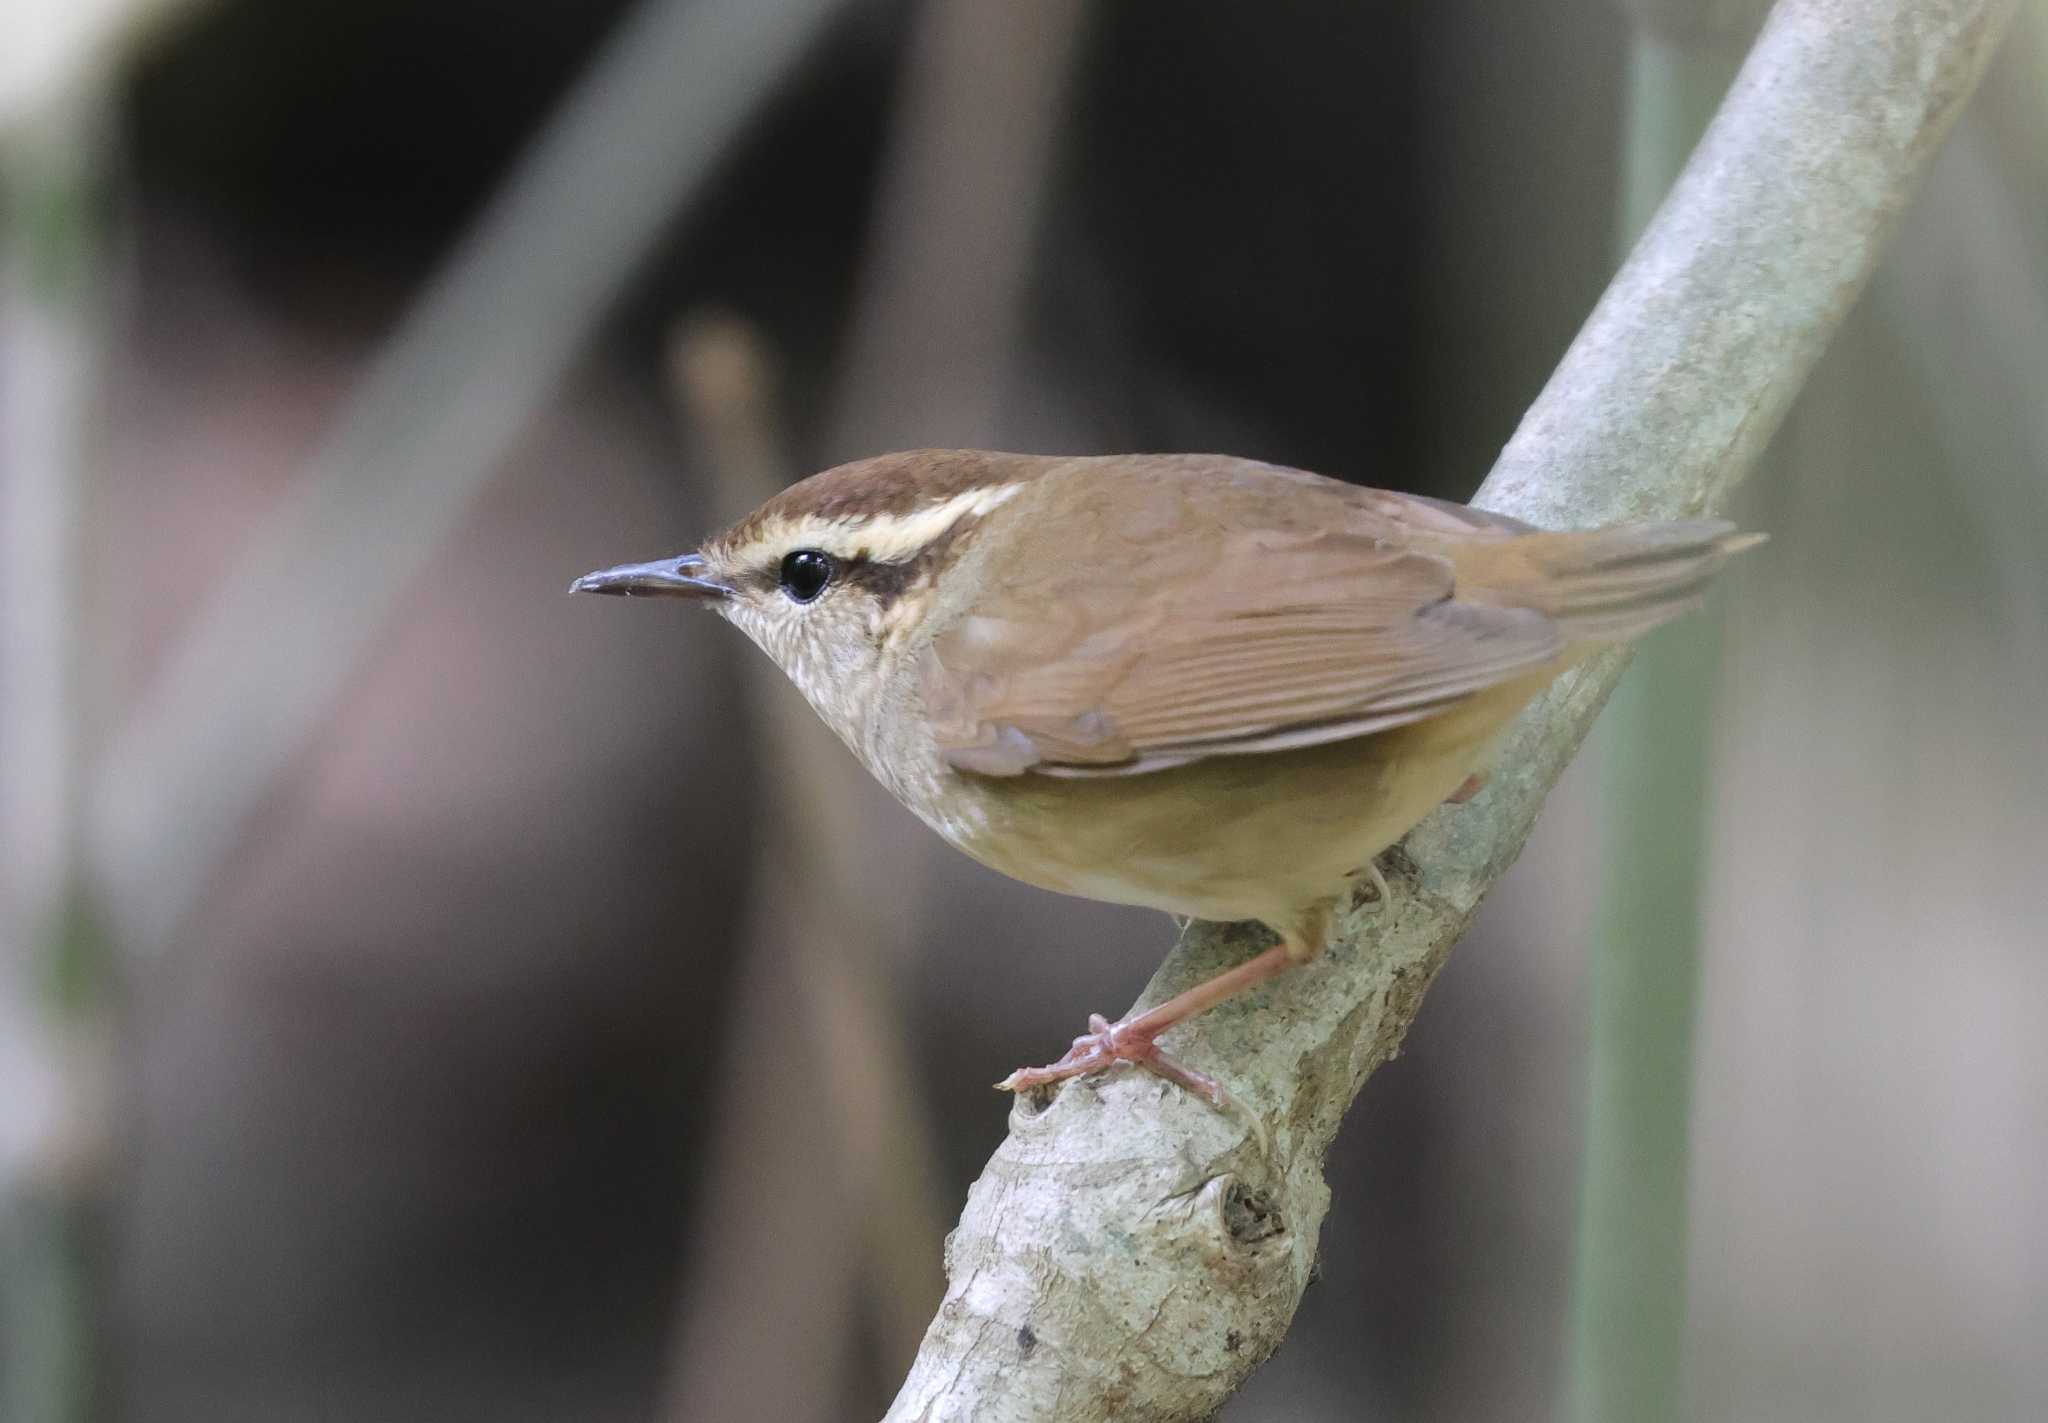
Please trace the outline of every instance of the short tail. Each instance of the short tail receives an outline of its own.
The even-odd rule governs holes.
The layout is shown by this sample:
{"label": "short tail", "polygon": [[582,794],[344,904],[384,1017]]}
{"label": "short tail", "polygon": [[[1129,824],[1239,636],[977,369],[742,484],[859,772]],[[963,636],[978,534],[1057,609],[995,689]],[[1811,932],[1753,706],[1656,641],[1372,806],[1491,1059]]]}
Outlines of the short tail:
{"label": "short tail", "polygon": [[1630,640],[1698,606],[1709,582],[1729,557],[1767,541],[1764,534],[1739,532],[1725,520],[1690,520],[1619,525],[1583,532],[1531,532],[1488,546],[1484,569],[1473,570],[1484,591],[1461,586],[1460,597],[1534,609],[1554,619],[1569,642],[1606,642]]}

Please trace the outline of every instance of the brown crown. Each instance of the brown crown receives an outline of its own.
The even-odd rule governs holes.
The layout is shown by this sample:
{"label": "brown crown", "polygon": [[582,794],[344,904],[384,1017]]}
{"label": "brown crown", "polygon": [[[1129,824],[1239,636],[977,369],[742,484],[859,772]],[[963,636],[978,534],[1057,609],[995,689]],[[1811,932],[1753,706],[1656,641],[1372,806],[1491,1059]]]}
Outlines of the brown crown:
{"label": "brown crown", "polygon": [[712,542],[725,550],[745,546],[773,524],[810,516],[833,520],[861,517],[902,517],[922,508],[979,488],[1017,483],[1041,473],[1054,462],[1031,456],[986,451],[937,449],[894,452],[844,464],[811,476],[778,493]]}

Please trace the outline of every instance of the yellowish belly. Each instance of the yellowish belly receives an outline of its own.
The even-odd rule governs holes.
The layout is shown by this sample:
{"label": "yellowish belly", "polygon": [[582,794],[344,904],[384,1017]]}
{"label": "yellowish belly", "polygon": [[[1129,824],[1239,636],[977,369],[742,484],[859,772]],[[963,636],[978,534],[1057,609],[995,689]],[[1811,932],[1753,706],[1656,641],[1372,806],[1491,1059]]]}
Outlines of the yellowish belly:
{"label": "yellowish belly", "polygon": [[1345,888],[1347,879],[1447,797],[1485,760],[1495,736],[1546,677],[1488,693],[1454,713],[1383,733],[1299,750],[1220,757],[1144,775],[1066,779],[1031,775],[978,782],[986,826],[955,843],[983,863],[1030,884],[1083,897],[1141,905],[1208,920],[1258,919],[1278,925]]}

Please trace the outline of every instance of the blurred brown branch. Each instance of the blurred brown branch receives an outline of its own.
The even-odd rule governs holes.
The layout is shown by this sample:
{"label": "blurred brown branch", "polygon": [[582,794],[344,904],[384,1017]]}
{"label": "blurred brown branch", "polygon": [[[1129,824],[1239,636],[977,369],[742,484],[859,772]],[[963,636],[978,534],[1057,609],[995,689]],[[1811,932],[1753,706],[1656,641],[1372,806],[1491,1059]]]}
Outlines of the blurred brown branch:
{"label": "blurred brown branch", "polygon": [[1076,0],[1039,0],[1022,7],[1005,0],[955,0],[923,7],[913,34],[847,347],[825,437],[825,465],[900,447],[989,444],[1023,312],[1022,298],[1068,89],[1080,48],[1087,10]]}
{"label": "blurred brown branch", "polygon": [[[1220,1071],[1261,1119],[1265,1140],[1154,1080],[1124,1073],[1062,1091],[1045,1110],[1020,1100],[1007,1139],[973,1189],[947,1251],[949,1290],[890,1419],[1190,1419],[1210,1416],[1282,1339],[1309,1277],[1328,1196],[1321,1162],[1347,1107],[1372,1070],[1395,1054],[1431,978],[1531,829],[1544,796],[1574,752],[1626,662],[1613,653],[1570,674],[1517,725],[1488,790],[1468,807],[1438,813],[1412,833],[1393,867],[1394,900],[1378,914],[1348,916],[1329,954],[1250,1004],[1214,1012],[1183,1030],[1182,1053]],[[1714,508],[1751,468],[1862,287],[1937,144],[1972,91],[2016,8],[2016,0],[1781,0],[1686,172],[1503,453],[1476,502],[1557,528]],[[1142,1001],[1156,1002],[1244,953],[1244,929],[1199,925],[1155,976]]]}
{"label": "blurred brown branch", "polygon": [[[759,1416],[793,1421],[844,1415],[843,1365],[865,1334],[884,1378],[908,1361],[942,1286],[935,1246],[944,1229],[934,1147],[909,1057],[910,1030],[888,972],[907,955],[937,844],[881,807],[885,798],[771,667],[751,667],[748,706],[775,769],[773,831],[754,874],[748,954],[731,1014],[736,1047],[721,1086],[723,1128],[669,1385],[668,1412],[678,1418]],[[824,435],[828,461],[917,443],[997,444],[995,423],[1085,15],[1078,0],[961,0],[921,7],[900,88],[850,335]],[[744,322],[698,318],[677,333],[674,380],[709,457],[723,517],[736,517],[790,480],[792,459],[778,438],[768,354]],[[759,1321],[771,1317],[808,1345],[802,1362],[763,1376]]]}
{"label": "blurred brown branch", "polygon": [[[720,1120],[679,1325],[667,1412],[678,1419],[759,1415],[793,1420],[834,1417],[864,1304],[884,1368],[910,1356],[942,1284],[931,1245],[945,1229],[935,1145],[907,1053],[906,1024],[889,990],[886,967],[907,933],[906,896],[875,896],[872,885],[895,882],[868,829],[865,774],[770,665],[750,658],[745,710],[774,774],[763,798],[773,811],[749,882],[748,930],[733,951],[745,956],[729,1013],[732,1046],[719,1076]],[[684,323],[672,345],[672,380],[701,445],[719,516],[733,519],[790,482],[792,461],[781,445],[772,361],[756,328],[736,317],[698,316]],[[778,1319],[781,1332],[811,1341],[801,1360],[762,1379],[762,1356],[751,1344],[765,1318]]]}

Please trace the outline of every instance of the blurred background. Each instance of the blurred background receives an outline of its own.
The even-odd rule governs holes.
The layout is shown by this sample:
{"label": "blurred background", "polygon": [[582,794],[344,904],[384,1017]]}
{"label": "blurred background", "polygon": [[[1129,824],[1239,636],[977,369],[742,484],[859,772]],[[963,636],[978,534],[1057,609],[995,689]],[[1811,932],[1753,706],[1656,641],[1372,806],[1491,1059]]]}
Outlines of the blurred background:
{"label": "blurred background", "polygon": [[[563,596],[582,570],[681,550],[782,482],[839,460],[902,446],[1229,451],[1457,499],[1470,494],[1564,349],[1742,53],[1744,17],[1727,4],[1087,5],[1080,0],[9,0],[0,23],[0,1408],[6,1420],[835,1419],[880,1415],[940,1294],[939,1241],[1006,1121],[990,1082],[1131,1000],[1174,937],[1164,918],[1030,892],[948,852],[866,780],[740,637],[687,609]],[[1336,1147],[1321,1269],[1287,1345],[1223,1414],[1249,1420],[1522,1419],[1561,1412],[1714,1418],[2013,1419],[2048,1416],[2048,737],[2048,4],[2033,1],[1737,514],[1774,540],[1727,579],[1713,615],[1661,636],[1426,1004],[1403,1057],[1370,1081]]]}

